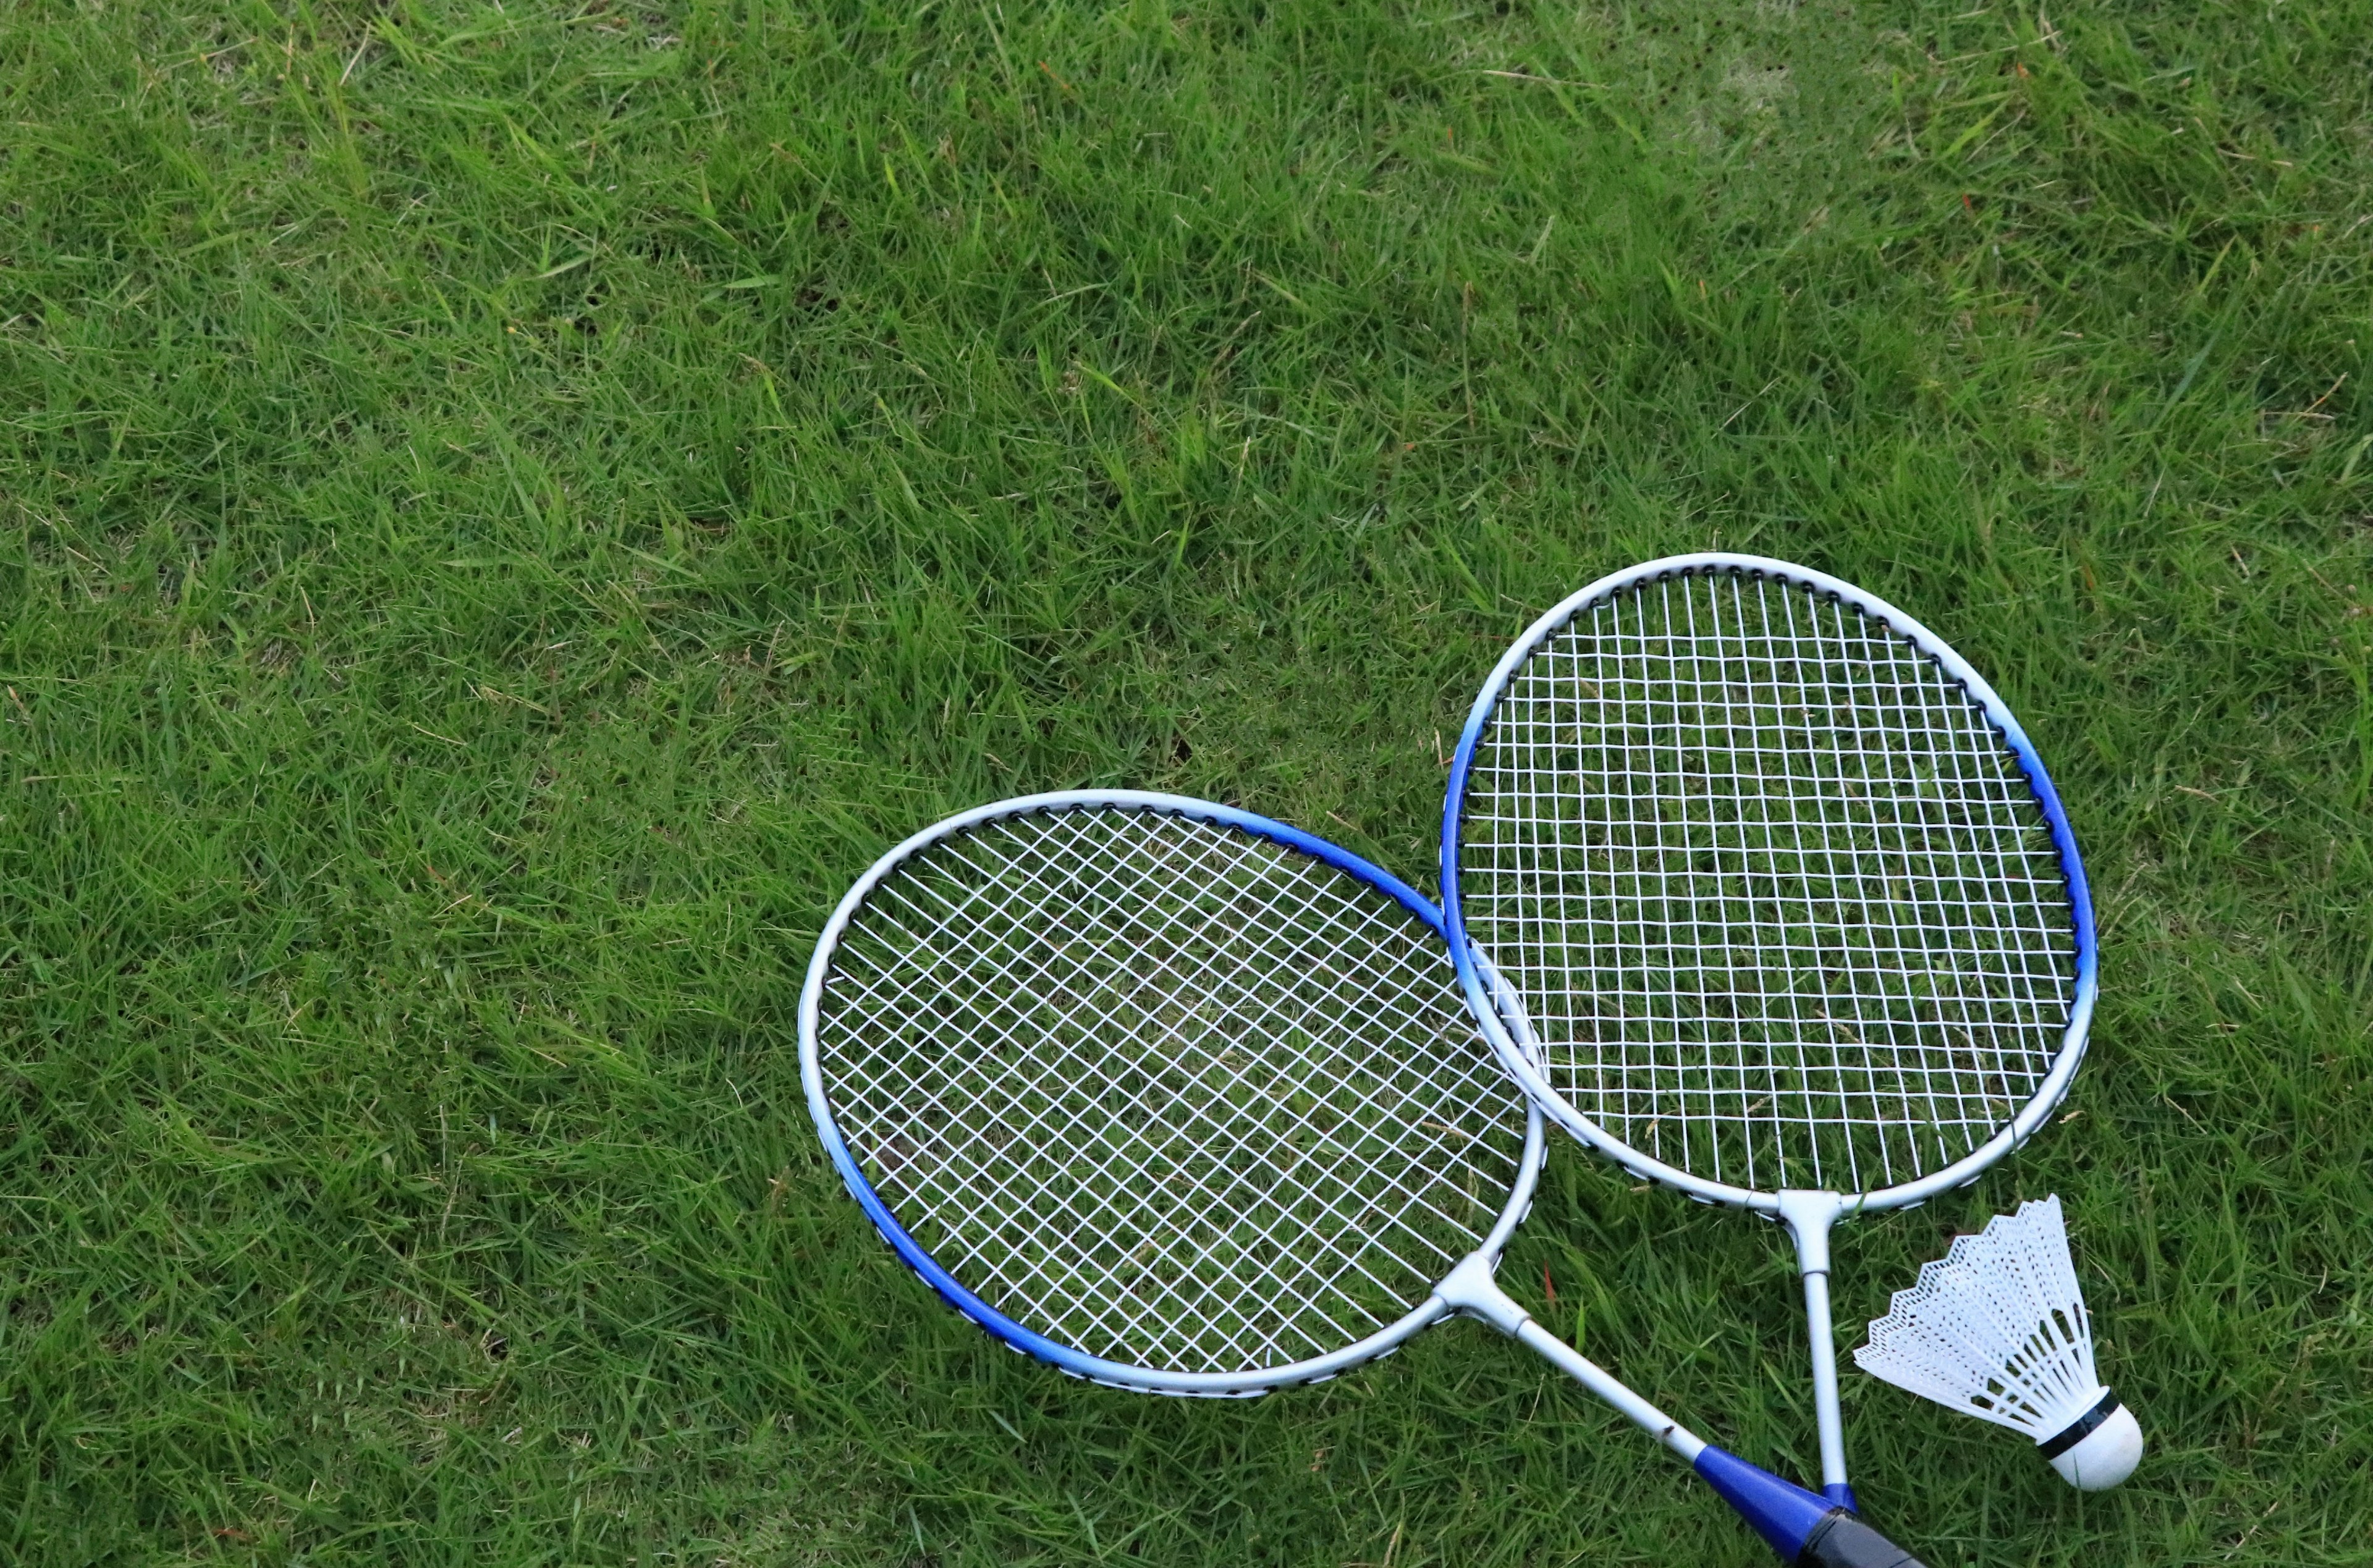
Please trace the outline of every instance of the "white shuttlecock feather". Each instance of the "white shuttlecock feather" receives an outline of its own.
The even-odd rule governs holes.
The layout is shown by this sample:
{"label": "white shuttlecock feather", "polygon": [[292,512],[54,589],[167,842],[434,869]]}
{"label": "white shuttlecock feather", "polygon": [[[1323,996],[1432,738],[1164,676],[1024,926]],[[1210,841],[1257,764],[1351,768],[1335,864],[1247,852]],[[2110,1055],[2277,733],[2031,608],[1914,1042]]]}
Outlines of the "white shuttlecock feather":
{"label": "white shuttlecock feather", "polygon": [[1888,1315],[1870,1324],[1868,1342],[1853,1353],[1858,1365],[1877,1377],[1953,1409],[2028,1434],[2063,1477],[2083,1490],[2102,1490],[2127,1479],[2141,1457],[2145,1443],[2137,1422],[2096,1375],[2089,1322],[2071,1258],[2057,1195],[2022,1204],[2015,1214],[1995,1216],[1980,1234],[1957,1237],[1945,1258],[1923,1265],[1915,1285],[1894,1295]]}

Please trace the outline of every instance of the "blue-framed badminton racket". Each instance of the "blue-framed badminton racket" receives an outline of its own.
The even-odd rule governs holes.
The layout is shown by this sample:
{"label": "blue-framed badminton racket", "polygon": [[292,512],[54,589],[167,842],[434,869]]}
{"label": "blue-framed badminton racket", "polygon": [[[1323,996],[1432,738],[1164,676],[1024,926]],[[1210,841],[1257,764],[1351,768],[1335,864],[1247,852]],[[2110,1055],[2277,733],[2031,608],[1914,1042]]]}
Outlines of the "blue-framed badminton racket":
{"label": "blue-framed badminton racket", "polygon": [[1100,791],[1029,796],[961,813],[884,854],[849,890],[820,936],[800,1006],[801,1064],[813,1118],[846,1185],[900,1258],[957,1309],[1005,1342],[1073,1375],[1125,1388],[1177,1395],[1243,1396],[1330,1376],[1382,1354],[1453,1312],[1477,1316],[1538,1351],[1688,1462],[1791,1562],[1845,1568],[1919,1568],[1847,1510],[1709,1445],[1549,1333],[1492,1283],[1498,1255],[1535,1194],[1544,1129],[1466,1012],[1435,909],[1400,881],[1325,842],[1243,811],[1164,795]]}
{"label": "blue-framed badminton racket", "polygon": [[2063,807],[2030,741],[1993,689],[1932,632],[1886,602],[1824,574],[1762,557],[1712,553],[1662,559],[1604,578],[1542,615],[1498,664],[1473,707],[1452,764],[1441,852],[1446,927],[1471,1011],[1532,1101],[1561,1125],[1642,1178],[1784,1221],[1794,1241],[1806,1306],[1824,1493],[1850,1508],[1829,1299],[1829,1230],[1844,1214],[1909,1206],[1973,1179],[2032,1134],[2063,1098],[2082,1056],[2095,998],[2095,934],[2084,872]]}

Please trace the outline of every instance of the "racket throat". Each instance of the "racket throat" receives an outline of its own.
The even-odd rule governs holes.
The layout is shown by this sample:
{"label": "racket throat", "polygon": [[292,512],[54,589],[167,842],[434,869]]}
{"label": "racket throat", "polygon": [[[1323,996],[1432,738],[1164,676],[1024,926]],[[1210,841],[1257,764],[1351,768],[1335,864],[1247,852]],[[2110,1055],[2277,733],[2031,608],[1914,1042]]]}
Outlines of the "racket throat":
{"label": "racket throat", "polygon": [[1452,1311],[1476,1318],[1514,1337],[1531,1316],[1495,1283],[1496,1257],[1480,1249],[1466,1257],[1439,1283],[1432,1295]]}
{"label": "racket throat", "polygon": [[1790,1189],[1777,1194],[1777,1216],[1787,1225],[1796,1251],[1798,1270],[1804,1289],[1824,1495],[1840,1506],[1858,1512],[1858,1505],[1847,1479],[1829,1290],[1831,1229],[1849,1208],[1849,1200],[1836,1192]]}

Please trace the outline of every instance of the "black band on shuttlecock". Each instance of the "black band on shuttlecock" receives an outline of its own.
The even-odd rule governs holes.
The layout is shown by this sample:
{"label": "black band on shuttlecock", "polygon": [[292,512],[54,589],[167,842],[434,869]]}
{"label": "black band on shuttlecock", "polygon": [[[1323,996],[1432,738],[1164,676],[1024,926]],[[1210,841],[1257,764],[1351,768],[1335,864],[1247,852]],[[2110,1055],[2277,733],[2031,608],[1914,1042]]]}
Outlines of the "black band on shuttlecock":
{"label": "black band on shuttlecock", "polygon": [[2120,1401],[2112,1390],[2105,1389],[2102,1399],[2087,1413],[2056,1435],[2039,1444],[2041,1457],[2047,1459],[2055,1458],[2075,1446],[2105,1423],[2120,1407]]}

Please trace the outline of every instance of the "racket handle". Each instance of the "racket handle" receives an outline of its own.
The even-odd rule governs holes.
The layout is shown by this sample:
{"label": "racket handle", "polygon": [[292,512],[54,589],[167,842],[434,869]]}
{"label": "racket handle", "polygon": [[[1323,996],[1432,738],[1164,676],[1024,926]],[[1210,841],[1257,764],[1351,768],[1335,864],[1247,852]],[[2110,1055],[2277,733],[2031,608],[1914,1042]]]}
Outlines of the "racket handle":
{"label": "racket handle", "polygon": [[1781,1561],[1794,1568],[1923,1568],[1917,1559],[1885,1539],[1849,1510],[1722,1449],[1707,1445],[1697,1456],[1692,1467],[1770,1545]]}
{"label": "racket handle", "polygon": [[1842,1507],[1827,1513],[1806,1539],[1796,1559],[1796,1568],[1924,1568],[1914,1557]]}

